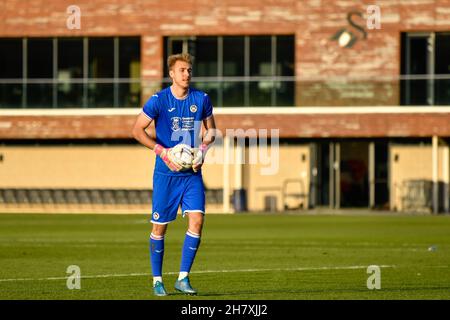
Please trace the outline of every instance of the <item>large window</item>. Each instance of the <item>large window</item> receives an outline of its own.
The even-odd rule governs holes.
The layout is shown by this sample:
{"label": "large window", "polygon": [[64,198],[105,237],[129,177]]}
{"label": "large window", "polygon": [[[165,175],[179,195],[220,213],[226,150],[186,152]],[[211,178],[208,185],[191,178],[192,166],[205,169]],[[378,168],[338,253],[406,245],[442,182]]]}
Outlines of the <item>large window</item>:
{"label": "large window", "polygon": [[450,33],[436,33],[435,46],[435,74],[440,75],[441,78],[436,81],[435,88],[435,95],[434,100],[436,105],[450,105]]}
{"label": "large window", "polygon": [[71,37],[69,38],[35,38],[13,39],[0,39],[0,107],[9,108],[69,108],[92,107],[135,107],[140,105],[140,37],[125,37],[83,38]]}
{"label": "large window", "polygon": [[[223,37],[223,77],[242,77],[246,75],[245,51],[245,38],[237,36],[231,36],[227,37]],[[244,98],[247,96],[244,92],[248,92],[248,83],[233,81],[228,81],[226,80],[222,82],[222,106],[243,106],[248,104],[248,99]]]}
{"label": "large window", "polygon": [[[164,43],[164,56],[165,62],[168,55],[187,51],[195,57],[195,64],[193,73],[194,79],[193,85],[207,92],[211,97],[213,104],[217,106],[294,106],[294,35],[262,35],[260,36],[210,36],[188,37],[166,37]],[[165,83],[169,84],[167,65],[164,65],[164,72],[166,76]]]}
{"label": "large window", "polygon": [[[18,107],[22,106],[22,99],[23,87],[22,82],[17,80],[22,78],[23,74],[23,67],[22,54],[23,46],[22,39],[0,39],[0,107],[10,106],[11,107]],[[4,82],[3,79],[16,79],[16,81]]]}
{"label": "large window", "polygon": [[450,33],[443,33],[425,32],[423,33],[406,33],[402,34],[402,58],[401,103],[404,105],[450,105]]}
{"label": "large window", "polygon": [[[89,78],[104,79],[111,79],[115,77],[114,52],[114,38],[93,38],[89,40],[89,63],[88,72]],[[110,107],[114,106],[114,83],[110,82],[99,82],[101,83],[89,82],[88,99],[88,104],[95,107],[106,106]]]}
{"label": "large window", "polygon": [[[57,92],[57,105],[60,107],[72,107],[76,106],[79,107],[83,106],[84,92],[83,84],[80,80],[84,78],[83,51],[83,38],[63,38],[58,40],[58,46],[57,50],[58,54],[58,58],[57,78],[59,82]],[[74,80],[78,82],[70,81]]]}
{"label": "large window", "polygon": [[140,38],[119,38],[118,73],[119,79],[132,79],[128,82],[124,81],[119,83],[118,97],[118,104],[121,106],[140,106],[140,100],[141,87],[140,80],[141,75],[140,54]]}
{"label": "large window", "polygon": [[53,40],[51,39],[32,38],[27,40],[27,69],[26,78],[32,80],[27,84],[26,91],[26,99],[28,107],[39,107],[44,106],[53,107],[53,84],[48,82],[41,82],[40,79],[53,79]]}

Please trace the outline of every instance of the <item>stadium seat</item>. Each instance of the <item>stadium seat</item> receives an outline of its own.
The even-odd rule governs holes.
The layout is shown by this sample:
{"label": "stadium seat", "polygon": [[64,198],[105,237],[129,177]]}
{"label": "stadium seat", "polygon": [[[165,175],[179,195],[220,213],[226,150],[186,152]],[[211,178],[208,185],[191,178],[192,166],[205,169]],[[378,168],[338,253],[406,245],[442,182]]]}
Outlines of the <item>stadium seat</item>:
{"label": "stadium seat", "polygon": [[4,192],[4,198],[6,203],[12,204],[17,203],[14,191],[13,189],[6,189]]}
{"label": "stadium seat", "polygon": [[40,196],[39,190],[33,189],[31,190],[29,190],[29,200],[31,204],[41,204],[43,202]]}

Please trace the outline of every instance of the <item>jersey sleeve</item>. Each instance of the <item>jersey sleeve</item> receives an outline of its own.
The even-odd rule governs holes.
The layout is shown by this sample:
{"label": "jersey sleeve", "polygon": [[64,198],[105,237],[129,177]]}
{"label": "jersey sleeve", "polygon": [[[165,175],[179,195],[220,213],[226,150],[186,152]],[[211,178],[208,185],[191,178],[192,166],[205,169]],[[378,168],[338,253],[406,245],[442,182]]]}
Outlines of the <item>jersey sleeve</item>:
{"label": "jersey sleeve", "polygon": [[202,120],[204,120],[210,117],[213,113],[213,107],[209,97],[206,93],[204,96],[203,109]]}
{"label": "jersey sleeve", "polygon": [[157,95],[153,95],[145,104],[143,107],[143,113],[148,117],[152,119],[157,119],[159,114],[158,101],[158,97]]}

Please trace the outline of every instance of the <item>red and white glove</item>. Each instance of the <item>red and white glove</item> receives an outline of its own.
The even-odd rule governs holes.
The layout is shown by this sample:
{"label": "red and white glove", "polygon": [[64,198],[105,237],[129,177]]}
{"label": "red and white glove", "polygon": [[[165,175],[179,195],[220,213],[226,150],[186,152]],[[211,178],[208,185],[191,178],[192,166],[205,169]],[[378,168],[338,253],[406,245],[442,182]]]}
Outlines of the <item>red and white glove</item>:
{"label": "red and white glove", "polygon": [[192,164],[193,171],[196,172],[200,169],[203,164],[204,158],[205,160],[206,153],[208,149],[208,145],[207,145],[203,143],[198,147],[200,148],[194,148],[194,158]]}
{"label": "red and white glove", "polygon": [[154,152],[164,161],[168,168],[172,171],[180,171],[183,167],[172,157],[172,153],[170,152],[170,148],[165,148],[162,146],[158,144],[156,144],[154,148]]}

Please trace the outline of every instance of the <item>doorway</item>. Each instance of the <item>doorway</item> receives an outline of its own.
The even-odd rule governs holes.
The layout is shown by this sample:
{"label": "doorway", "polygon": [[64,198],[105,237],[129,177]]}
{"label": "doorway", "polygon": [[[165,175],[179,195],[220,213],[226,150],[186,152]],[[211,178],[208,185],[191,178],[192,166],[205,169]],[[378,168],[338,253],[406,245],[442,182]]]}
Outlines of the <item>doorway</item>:
{"label": "doorway", "polygon": [[340,207],[369,207],[369,142],[351,141],[353,142],[346,141],[337,143],[338,151],[337,156],[339,156],[338,162],[339,162],[340,198]]}
{"label": "doorway", "polygon": [[388,143],[384,141],[354,140],[342,140],[338,141],[323,141],[311,143],[311,178],[310,199],[311,207],[324,206],[336,209],[341,208],[383,208],[389,203],[388,180]]}

